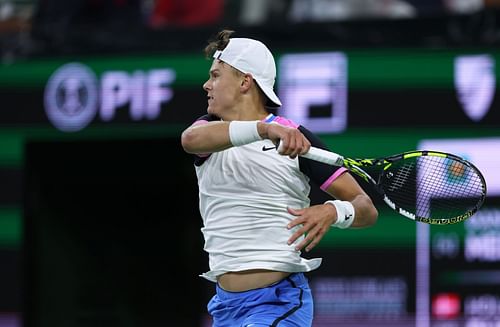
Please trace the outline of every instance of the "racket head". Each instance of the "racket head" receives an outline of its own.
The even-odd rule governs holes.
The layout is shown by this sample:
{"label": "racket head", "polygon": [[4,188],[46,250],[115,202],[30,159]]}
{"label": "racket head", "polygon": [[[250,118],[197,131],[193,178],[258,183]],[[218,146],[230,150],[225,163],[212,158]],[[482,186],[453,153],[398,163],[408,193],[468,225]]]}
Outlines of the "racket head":
{"label": "racket head", "polygon": [[437,151],[412,151],[379,160],[381,172],[377,181],[377,186],[385,201],[388,205],[402,215],[414,220],[430,224],[441,225],[458,223],[472,216],[483,205],[486,195],[486,182],[479,169],[470,162],[456,155]]}

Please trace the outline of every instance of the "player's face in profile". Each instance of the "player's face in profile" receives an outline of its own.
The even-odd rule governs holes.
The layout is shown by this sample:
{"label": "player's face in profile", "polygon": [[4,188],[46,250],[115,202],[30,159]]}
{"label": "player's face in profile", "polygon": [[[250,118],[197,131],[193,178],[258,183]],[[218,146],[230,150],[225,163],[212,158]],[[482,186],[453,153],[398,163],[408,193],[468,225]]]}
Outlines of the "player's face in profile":
{"label": "player's face in profile", "polygon": [[235,69],[219,60],[215,59],[212,64],[209,73],[209,79],[204,83],[203,88],[207,92],[208,104],[207,113],[216,115],[221,118],[224,118],[224,114],[235,108],[234,107],[240,94],[239,91],[239,87],[241,84],[241,80],[240,76]]}

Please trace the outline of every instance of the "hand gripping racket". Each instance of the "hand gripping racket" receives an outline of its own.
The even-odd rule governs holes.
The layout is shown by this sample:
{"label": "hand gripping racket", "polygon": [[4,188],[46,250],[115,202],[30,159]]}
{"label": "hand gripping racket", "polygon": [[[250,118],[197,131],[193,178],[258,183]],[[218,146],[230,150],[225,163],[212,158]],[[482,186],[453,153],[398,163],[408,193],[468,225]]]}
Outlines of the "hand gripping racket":
{"label": "hand gripping racket", "polygon": [[400,214],[413,220],[430,224],[442,225],[458,223],[472,216],[482,205],[486,196],[486,184],[483,175],[473,164],[462,158],[453,154],[435,151],[411,151],[386,157],[371,159],[359,159],[345,158],[338,154],[317,148],[311,147],[308,153],[302,156],[310,159],[332,165],[345,167],[371,185],[378,191],[387,205]]}

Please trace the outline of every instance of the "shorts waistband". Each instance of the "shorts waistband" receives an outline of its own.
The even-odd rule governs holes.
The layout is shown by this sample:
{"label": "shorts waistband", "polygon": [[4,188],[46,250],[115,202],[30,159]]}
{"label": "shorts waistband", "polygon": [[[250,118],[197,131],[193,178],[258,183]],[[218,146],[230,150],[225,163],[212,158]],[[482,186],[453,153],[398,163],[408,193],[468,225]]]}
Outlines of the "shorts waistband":
{"label": "shorts waistband", "polygon": [[303,273],[292,273],[287,277],[281,280],[266,287],[255,289],[239,292],[235,292],[227,291],[220,287],[218,283],[216,285],[216,292],[219,297],[227,299],[240,297],[245,294],[250,294],[253,292],[257,292],[264,289],[275,288],[279,287],[287,283],[292,285],[294,287],[299,287],[307,283],[308,281],[306,277]]}

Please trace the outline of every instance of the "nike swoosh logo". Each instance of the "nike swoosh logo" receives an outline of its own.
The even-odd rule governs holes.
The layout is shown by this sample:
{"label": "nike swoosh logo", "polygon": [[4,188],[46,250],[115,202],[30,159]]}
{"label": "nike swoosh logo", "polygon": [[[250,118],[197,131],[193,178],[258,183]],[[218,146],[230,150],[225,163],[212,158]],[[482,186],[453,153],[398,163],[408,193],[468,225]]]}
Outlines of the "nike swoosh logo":
{"label": "nike swoosh logo", "polygon": [[262,149],[262,151],[267,151],[271,150],[276,149],[276,146],[269,147],[263,146]]}

